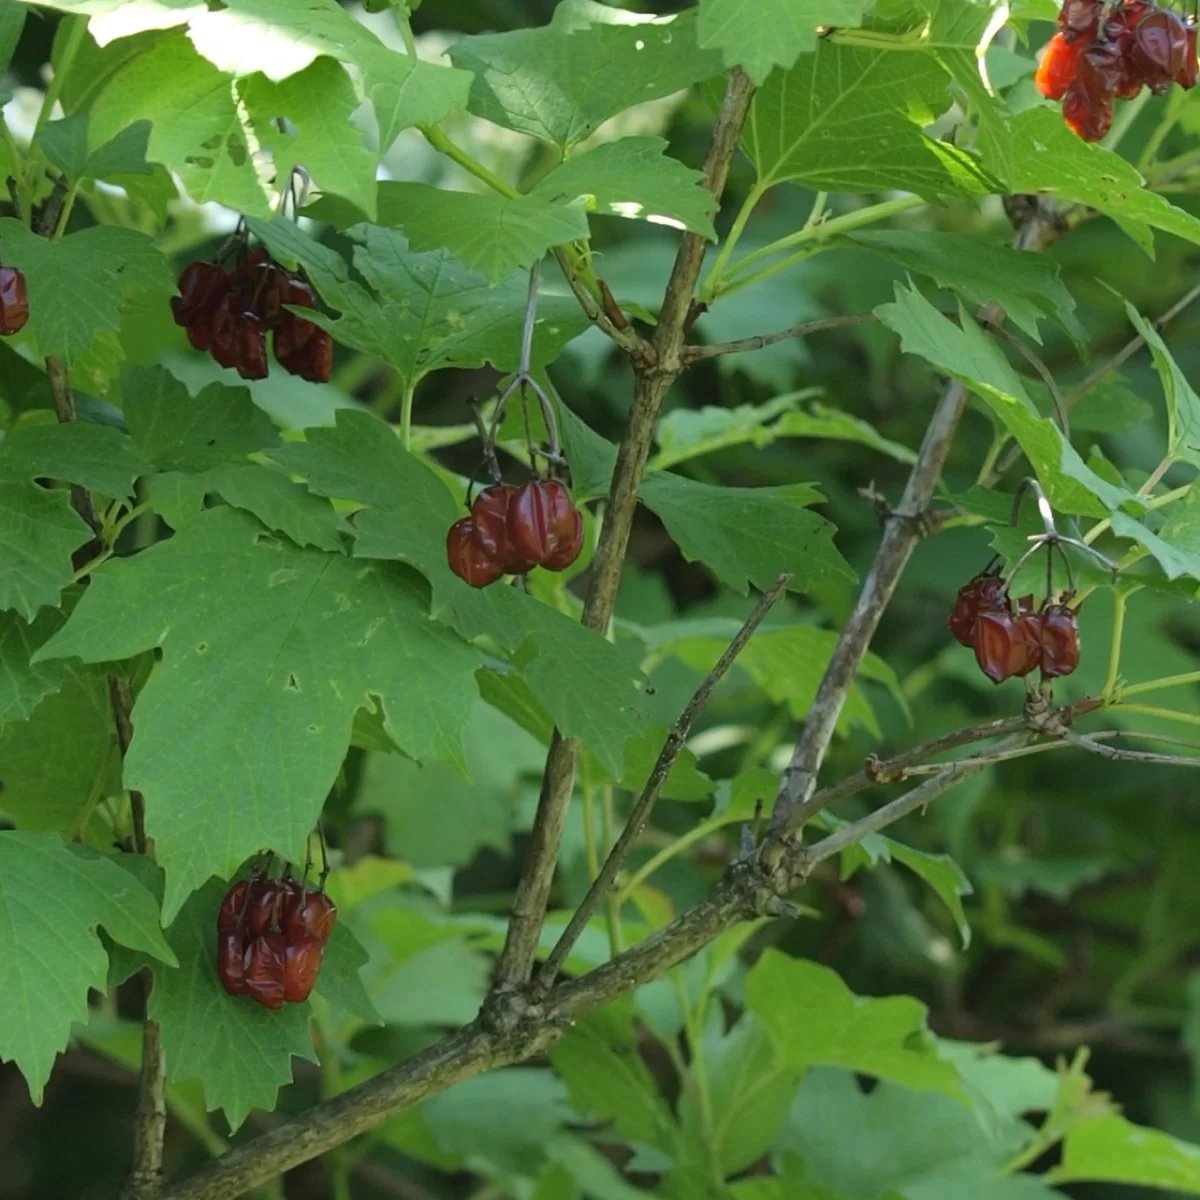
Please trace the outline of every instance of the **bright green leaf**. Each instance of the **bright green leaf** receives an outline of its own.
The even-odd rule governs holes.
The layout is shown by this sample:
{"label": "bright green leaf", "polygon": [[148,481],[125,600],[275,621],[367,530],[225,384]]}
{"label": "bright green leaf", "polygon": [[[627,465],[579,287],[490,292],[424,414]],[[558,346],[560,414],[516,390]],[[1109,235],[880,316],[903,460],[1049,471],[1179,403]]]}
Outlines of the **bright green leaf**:
{"label": "bright green leaf", "polygon": [[1200,466],[1200,399],[1171,354],[1157,330],[1128,302],[1125,307],[1130,320],[1146,342],[1151,352],[1156,370],[1161,381],[1166,401],[1168,421],[1167,455],[1187,462],[1194,466]]}
{"label": "bright green leaf", "polygon": [[963,1094],[958,1074],[951,1065],[939,1059],[926,1026],[926,1008],[918,1000],[901,996],[871,999],[855,997],[833,970],[815,963],[791,958],[776,950],[768,950],[746,977],[746,1004],[766,1029],[785,1062],[796,1067],[837,1066],[897,1083],[916,1091],[936,1091],[958,1098]]}
{"label": "bright green leaf", "polygon": [[861,0],[736,0],[701,0],[699,21],[699,42],[706,48],[721,48],[727,66],[741,65],[757,85],[762,85],[774,67],[791,68],[801,53],[811,53],[817,48],[819,27],[854,28],[860,23],[863,8]]}
{"label": "bright green leaf", "polygon": [[1200,1146],[1174,1138],[1161,1131],[1136,1125],[1116,1113],[1108,1113],[1075,1122],[1067,1132],[1061,1163],[1049,1172],[1047,1178],[1055,1184],[1083,1181],[1103,1181],[1159,1188],[1187,1194],[1200,1194]]}
{"label": "bright green leaf", "polygon": [[[134,708],[135,736],[125,762],[125,782],[147,796],[147,827],[168,877],[164,912],[174,918],[187,894],[214,874],[225,876],[262,847],[296,860],[346,755],[355,711],[381,696],[389,736],[410,755],[462,762],[462,730],[474,696],[478,653],[430,620],[419,581],[405,571],[296,547],[268,533],[254,520],[231,508],[218,508],[187,522],[174,537],[130,559],[111,561],[98,570],[69,623],[41,652],[44,658],[74,655],[93,662],[119,658],[161,645],[164,659]],[[220,706],[208,699],[214,677],[222,679]]]}
{"label": "bright green leaf", "polygon": [[602,144],[587,153],[571,158],[546,175],[530,193],[552,203],[586,196],[588,210],[600,214],[643,220],[658,225],[689,229],[715,241],[712,217],[717,205],[711,193],[701,186],[702,175],[665,154],[667,143],[658,137],[632,137]]}
{"label": "bright green leaf", "polygon": [[107,956],[96,931],[99,925],[117,942],[175,965],[175,955],[164,941],[153,896],[124,870],[98,852],[79,846],[66,846],[57,836],[13,831],[0,832],[0,1057],[15,1062],[25,1076],[34,1102],[39,1104],[56,1055],[66,1048],[72,1023],[87,1021],[87,989],[106,989]]}
{"label": "bright green leaf", "polygon": [[452,63],[475,74],[469,105],[471,112],[502,126],[554,144],[564,150],[587,137],[605,120],[636,103],[654,100],[723,72],[721,55],[697,47],[695,18],[691,12],[674,17],[652,18],[590,4],[561,4],[548,27],[466,38],[449,48]]}
{"label": "bright green leaf", "polygon": [[138,121],[115,134],[101,146],[89,148],[89,118],[84,114],[77,114],[46,124],[35,139],[35,145],[41,149],[48,161],[73,182],[87,178],[106,179],[114,175],[133,174],[150,174],[152,169],[145,160],[152,126],[150,121]]}

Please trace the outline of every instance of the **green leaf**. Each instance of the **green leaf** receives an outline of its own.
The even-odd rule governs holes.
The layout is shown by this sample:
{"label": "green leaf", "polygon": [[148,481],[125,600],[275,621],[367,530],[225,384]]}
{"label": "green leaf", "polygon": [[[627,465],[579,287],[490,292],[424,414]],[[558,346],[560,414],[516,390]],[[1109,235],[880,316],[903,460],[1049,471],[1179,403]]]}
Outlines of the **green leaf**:
{"label": "green leaf", "polygon": [[[355,813],[384,816],[385,847],[417,868],[467,866],[484,847],[506,854],[511,850],[511,831],[515,822],[521,773],[536,778],[545,759],[543,747],[496,709],[479,701],[471,711],[465,742],[470,780],[440,763],[420,765],[396,753],[368,754],[354,804]],[[428,814],[437,811],[439,820],[431,821]]]}
{"label": "green leaf", "polygon": [[[231,508],[218,508],[188,521],[174,537],[130,559],[111,561],[98,570],[69,623],[40,651],[43,658],[75,655],[91,662],[120,658],[161,645],[164,658],[134,708],[134,739],[125,761],[125,783],[147,796],[147,827],[168,875],[164,912],[173,919],[187,894],[214,874],[226,877],[246,858],[265,847],[295,861],[345,758],[355,712],[380,696],[388,735],[411,756],[463,762],[462,731],[474,697],[478,653],[429,620],[423,588],[410,572],[296,547],[268,533],[254,520]],[[214,677],[223,680],[220,706],[209,700]]]}
{"label": "green leaf", "polygon": [[310,488],[322,495],[361,502],[369,507],[355,516],[355,554],[365,558],[398,559],[413,564],[433,585],[432,616],[453,626],[466,638],[490,637],[510,654],[536,696],[565,735],[580,737],[614,776],[622,770],[624,742],[642,729],[642,699],[635,686],[639,677],[640,646],[627,642],[614,644],[523,592],[499,585],[480,591],[469,588],[450,572],[445,557],[445,531],[462,513],[444,483],[420,460],[404,450],[392,429],[370,415],[341,409],[334,429],[309,429],[306,442],[293,442],[271,454],[285,469],[306,479]]}
{"label": "green leaf", "polygon": [[[342,549],[341,535],[350,533],[344,520],[327,501],[314,495],[280,471],[262,465],[229,463],[195,475],[172,473],[151,477],[149,492],[154,508],[176,529],[188,518],[202,512],[205,495],[217,495],[233,506],[253,514],[267,528],[283,533],[298,545],[338,552]],[[158,503],[161,497],[166,502],[162,508]]]}
{"label": "green leaf", "polygon": [[418,252],[447,249],[469,269],[485,276],[492,283],[498,283],[519,268],[530,268],[550,247],[588,237],[588,223],[583,202],[551,203],[538,196],[505,197],[496,195],[446,191],[423,183],[384,182],[378,186],[378,224],[403,229],[411,249]]}
{"label": "green leaf", "polygon": [[961,1082],[953,1066],[939,1059],[925,1023],[927,1010],[917,999],[899,996],[876,999],[856,998],[832,969],[817,964],[791,958],[774,949],[767,951],[746,977],[746,1003],[767,1031],[784,1061],[793,1067],[835,1066],[899,1083],[915,1091],[937,1091],[956,1098],[963,1097]]}
{"label": "green leaf", "polygon": [[104,677],[59,662],[36,666],[34,670],[54,672],[57,687],[43,698],[26,721],[8,726],[0,736],[0,807],[23,829],[60,832],[65,836],[85,832],[87,822],[100,799],[121,793],[121,762],[107,685]]}
{"label": "green leaf", "polygon": [[56,1055],[66,1048],[72,1023],[87,1021],[87,989],[106,990],[107,956],[96,931],[99,925],[117,942],[175,966],[176,958],[164,940],[153,896],[128,873],[101,854],[82,846],[66,847],[57,836],[11,831],[0,832],[0,1057],[15,1062],[25,1077],[35,1104],[39,1104]]}
{"label": "green leaf", "polygon": [[[377,155],[368,150],[350,118],[360,102],[344,69],[332,58],[321,56],[303,70],[277,83],[258,73],[243,81],[239,90],[248,111],[251,126],[260,145],[272,152],[277,186],[282,189],[294,166],[302,165],[322,191],[344,197],[373,219],[375,210]],[[278,118],[287,118],[296,133],[279,131]]]}
{"label": "green leaf", "polygon": [[23,332],[36,349],[38,358],[56,354],[69,364],[89,349],[98,334],[120,330],[120,311],[125,299],[122,286],[148,287],[165,295],[176,290],[165,259],[145,234],[115,226],[93,226],[59,240],[38,237],[13,217],[0,218],[0,230],[5,262],[21,269],[27,280],[31,316]]}
{"label": "green leaf", "polygon": [[563,151],[589,136],[601,123],[634,104],[657,99],[723,72],[722,56],[697,46],[695,17],[690,12],[674,17],[652,18],[579,2],[559,5],[548,27],[466,38],[449,48],[452,63],[476,76],[470,92],[469,111],[499,125],[557,145]]}
{"label": "green leaf", "polygon": [[126,421],[135,446],[142,456],[163,471],[203,471],[229,462],[244,461],[250,454],[279,444],[279,435],[268,417],[252,403],[248,388],[211,384],[193,398],[182,383],[161,366],[131,368],[123,383]]}
{"label": "green leaf", "polygon": [[1029,892],[1037,892],[1065,903],[1078,888],[1096,882],[1119,870],[1120,861],[1111,856],[1048,856],[1041,854],[1034,856],[1019,846],[1011,846],[999,855],[981,860],[974,869],[980,880],[1000,887],[1009,896],[1019,899]]}
{"label": "green leaf", "polygon": [[645,480],[640,498],[661,518],[668,532],[689,561],[702,561],[723,582],[744,596],[750,583],[765,591],[782,571],[791,573],[790,590],[803,591],[827,579],[856,580],[856,576],[832,543],[833,526],[806,507],[821,498],[807,483],[769,488],[729,488],[700,483],[665,473],[656,473]]}
{"label": "green leaf", "polygon": [[1136,1125],[1116,1113],[1107,1113],[1075,1122],[1069,1129],[1064,1144],[1061,1164],[1048,1171],[1047,1179],[1055,1184],[1085,1181],[1104,1181],[1173,1190],[1178,1193],[1200,1194],[1200,1146],[1174,1138],[1161,1131]]}
{"label": "green leaf", "polygon": [[908,1089],[883,1082],[865,1095],[850,1072],[821,1069],[808,1072],[774,1149],[788,1162],[803,1161],[803,1185],[817,1197],[828,1195],[864,1200],[957,1200],[970,1195],[971,1200],[1060,1200],[1060,1194],[1031,1175],[1002,1176],[1001,1169],[1026,1143],[1035,1132],[1021,1121],[984,1122],[977,1111],[943,1096],[924,1094],[917,1098]]}
{"label": "green leaf", "polygon": [[152,169],[145,160],[152,126],[150,121],[138,121],[117,133],[101,146],[89,148],[89,117],[85,114],[76,114],[45,125],[35,139],[35,146],[41,149],[48,161],[73,182],[88,178],[103,179],[120,174],[150,174]]}
{"label": "green leaf", "polygon": [[721,49],[727,66],[740,65],[760,87],[775,67],[791,68],[801,53],[811,53],[818,47],[817,28],[823,26],[852,29],[860,24],[863,7],[861,0],[755,0],[701,0],[699,21],[699,40],[701,47]]}
{"label": "green leaf", "polygon": [[1200,555],[1166,541],[1152,532],[1140,522],[1122,512],[1114,512],[1112,516],[1112,530],[1115,535],[1132,539],[1137,542],[1149,552],[1162,568],[1168,579],[1174,579],[1185,576],[1200,580]]}
{"label": "green leaf", "polygon": [[116,71],[92,104],[90,137],[93,144],[102,144],[136,121],[151,120],[153,124],[145,157],[151,162],[160,163],[178,175],[190,197],[199,203],[217,201],[244,213],[266,217],[270,213],[267,194],[255,171],[248,133],[239,113],[234,81],[200,55],[183,31],[169,33],[148,43],[146,48]]}
{"label": "green leaf", "polygon": [[27,12],[27,6],[14,0],[4,0],[0,5],[0,72],[7,70],[21,36]]}
{"label": "green leaf", "polygon": [[364,987],[360,972],[369,960],[368,952],[342,920],[336,924],[325,949],[323,963],[314,991],[331,1007],[334,1020],[339,1023],[349,1019],[355,1019],[373,1025],[381,1025],[382,1021]]}
{"label": "green leaf", "polygon": [[76,420],[67,424],[25,425],[0,441],[0,479],[10,480],[44,478],[75,483],[114,499],[129,500],[134,494],[134,480],[150,471],[127,436],[111,426]]}
{"label": "green leaf", "polygon": [[532,189],[531,195],[544,198],[551,203],[585,197],[589,212],[641,220],[674,228],[686,228],[716,241],[712,218],[718,203],[702,185],[702,175],[666,155],[667,141],[657,137],[631,137],[601,144],[589,152],[569,159],[553,170]]}
{"label": "green leaf", "polygon": [[652,1145],[670,1153],[678,1140],[678,1129],[651,1073],[639,1053],[631,1006],[627,999],[578,1021],[550,1052],[552,1066],[567,1086],[573,1106],[581,1114],[611,1124],[624,1141]]}
{"label": "green leaf", "polygon": [[825,191],[872,192],[888,189],[906,189],[932,199],[958,193],[977,195],[996,188],[967,153],[930,138],[920,129],[948,105],[946,72],[929,56],[833,44],[824,40],[815,53],[804,55],[790,71],[776,71],[756,93],[741,143],[754,166],[762,189],[791,179]]}
{"label": "green leaf", "polygon": [[1102,517],[1132,498],[1128,491],[1111,485],[1090,469],[1051,420],[1038,415],[1017,375],[995,342],[990,340],[961,305],[958,326],[935,309],[913,286],[895,285],[895,303],[880,306],[876,312],[882,322],[901,336],[902,350],[921,356],[965,385],[981,397],[1027,455],[1053,507],[1058,511]]}
{"label": "green leaf", "polygon": [[0,611],[14,609],[28,621],[32,621],[39,609],[46,605],[57,606],[63,589],[73,581],[72,552],[92,539],[92,530],[71,507],[69,493],[62,489],[45,489],[33,483],[0,479]]}
{"label": "green leaf", "polygon": [[[608,780],[635,794],[642,791],[656,763],[668,733],[666,729],[650,725],[639,736],[628,739],[624,748],[624,770],[620,778]],[[685,747],[679,752],[661,789],[660,798],[687,802],[703,800],[712,796],[715,786],[715,782],[700,770],[695,755]]]}
{"label": "green leaf", "polygon": [[1168,422],[1168,432],[1166,456],[1200,467],[1200,399],[1171,354],[1157,330],[1130,304],[1126,303],[1125,308],[1131,322],[1146,342],[1151,352],[1155,368],[1161,381],[1166,402]]}
{"label": "green leaf", "polygon": [[[375,293],[374,297],[354,282],[337,279],[321,268],[309,272],[324,302],[341,312],[340,318],[319,321],[341,343],[378,356],[394,367],[408,387],[439,368],[491,365],[504,372],[518,367],[529,279],[524,272],[495,285],[467,269],[447,249],[413,254],[400,232],[364,224],[349,231],[360,243],[354,253],[354,262]],[[533,363],[537,368],[556,358],[564,346],[589,325],[573,296],[544,291],[540,296],[533,343]]]}
{"label": "green leaf", "polygon": [[416,125],[437,125],[457,110],[466,110],[473,76],[469,72],[449,66],[394,56],[394,60],[386,71],[374,71],[369,74],[366,90],[375,112],[379,128],[380,153],[386,153],[403,129]]}
{"label": "green leaf", "polygon": [[1106,213],[1148,254],[1153,255],[1153,227],[1200,245],[1200,219],[1169,203],[1162,195],[1144,189],[1140,174],[1121,156],[1100,146],[1083,142],[1066,127],[1058,111],[1050,106],[1037,106],[1012,118],[1012,192],[1050,195],[1062,201],[1078,202]]}
{"label": "green leaf", "polygon": [[27,720],[44,697],[58,690],[71,670],[66,663],[54,662],[34,665],[30,660],[32,655],[65,621],[66,614],[55,608],[47,608],[40,612],[32,623],[27,623],[12,612],[0,612],[0,734],[10,724]]}
{"label": "green leaf", "polygon": [[1078,343],[1083,344],[1086,337],[1075,313],[1075,301],[1060,279],[1060,266],[1044,255],[1018,251],[1001,244],[962,234],[922,231],[870,230],[850,235],[851,241],[892,259],[904,267],[932,278],[940,287],[952,289],[969,304],[976,307],[993,300],[1003,307],[1008,318],[1040,343],[1039,320],[1046,317],[1056,321]]}
{"label": "green leaf", "polygon": [[964,950],[970,946],[971,930],[963,908],[962,897],[971,895],[974,889],[959,865],[949,855],[928,853],[905,845],[890,838],[885,838],[891,857],[908,867],[925,881],[943,901],[953,917],[961,938]]}

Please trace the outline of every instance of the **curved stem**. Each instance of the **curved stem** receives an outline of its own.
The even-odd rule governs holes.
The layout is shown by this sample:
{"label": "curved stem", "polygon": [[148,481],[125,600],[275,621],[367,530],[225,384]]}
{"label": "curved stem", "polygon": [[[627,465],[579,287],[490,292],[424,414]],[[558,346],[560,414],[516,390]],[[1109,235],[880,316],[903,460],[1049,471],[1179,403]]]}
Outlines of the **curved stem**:
{"label": "curved stem", "polygon": [[1200,683],[1200,671],[1193,671],[1172,676],[1162,677],[1126,686],[1121,689],[1121,696],[1122,700],[1130,696],[1142,694],[1157,690],[1163,690],[1195,683]]}
{"label": "curved stem", "polygon": [[1127,606],[1127,597],[1122,590],[1114,590],[1114,617],[1107,675],[1102,691],[1102,695],[1106,701],[1110,701],[1116,692],[1123,638],[1123,629]]}
{"label": "curved stem", "polygon": [[69,22],[67,39],[61,57],[46,91],[36,122],[34,136],[40,132],[49,119],[61,93],[67,75],[82,45],[87,28],[88,20],[87,16],[63,16],[63,22]]}
{"label": "curved stem", "polygon": [[754,210],[768,189],[759,181],[753,186],[741,206],[713,264],[700,287],[699,298],[705,302],[710,302],[718,292],[725,268],[734,249],[738,243]]}
{"label": "curved stem", "polygon": [[401,409],[400,432],[401,442],[405,450],[411,451],[412,431],[412,416],[415,388],[414,382],[406,379],[401,397]]}
{"label": "curved stem", "polygon": [[501,195],[511,199],[518,198],[521,194],[518,189],[496,174],[455,143],[437,125],[418,125],[418,129],[434,149],[444,154],[473,176]]}

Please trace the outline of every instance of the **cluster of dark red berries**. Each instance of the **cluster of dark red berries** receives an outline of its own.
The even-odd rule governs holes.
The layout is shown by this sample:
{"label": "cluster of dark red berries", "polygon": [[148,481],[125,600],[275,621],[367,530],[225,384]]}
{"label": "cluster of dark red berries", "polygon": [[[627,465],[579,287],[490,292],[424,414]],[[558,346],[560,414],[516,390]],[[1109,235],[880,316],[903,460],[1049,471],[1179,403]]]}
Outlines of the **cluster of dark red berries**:
{"label": "cluster of dark red berries", "polygon": [[290,373],[313,382],[328,382],[332,367],[333,341],[329,333],[286,309],[285,304],[314,309],[318,306],[312,287],[300,274],[287,270],[272,260],[266,249],[258,247],[246,253],[231,272],[215,261],[190,263],[178,280],[179,295],[170,300],[176,323],[186,329],[189,340],[196,349],[209,352],[222,367],[235,368],[243,379],[264,379],[269,373],[265,334],[273,331],[275,358]]}
{"label": "cluster of dark red berries", "polygon": [[29,314],[29,306],[25,276],[19,269],[9,266],[0,266],[0,335],[11,335],[20,331],[27,322]]}
{"label": "cluster of dark red berries", "polygon": [[1155,95],[1165,92],[1173,82],[1188,90],[1196,86],[1198,75],[1196,19],[1183,20],[1173,11],[1145,0],[1118,0],[1112,5],[1103,0],[1065,0],[1058,17],[1059,32],[1050,40],[1034,80],[1043,97],[1061,101],[1065,122],[1079,137],[1090,142],[1103,138],[1112,125],[1114,98],[1133,99],[1145,84]]}
{"label": "cluster of dark red berries", "polygon": [[1040,666],[1043,679],[1067,676],[1077,668],[1080,660],[1080,648],[1076,612],[1065,603],[1051,603],[1048,598],[1039,610],[1035,610],[1033,595],[1022,597],[1014,607],[1008,595],[1006,580],[990,572],[982,572],[960,589],[946,625],[959,643],[973,649],[979,669],[996,685],[1011,677],[1024,677]]}
{"label": "cluster of dark red berries", "polygon": [[482,490],[471,505],[470,515],[455,522],[447,534],[447,551],[450,568],[471,587],[484,588],[507,574],[524,575],[535,566],[561,572],[575,561],[582,549],[584,528],[582,515],[573,503],[565,486],[559,480],[532,480],[520,487],[499,483]]}
{"label": "cluster of dark red berries", "polygon": [[308,890],[301,880],[260,876],[232,884],[218,912],[217,969],[222,985],[230,995],[248,995],[266,1009],[280,1009],[285,1002],[305,1002],[314,987],[322,965],[324,948],[336,920],[336,907],[321,890]]}

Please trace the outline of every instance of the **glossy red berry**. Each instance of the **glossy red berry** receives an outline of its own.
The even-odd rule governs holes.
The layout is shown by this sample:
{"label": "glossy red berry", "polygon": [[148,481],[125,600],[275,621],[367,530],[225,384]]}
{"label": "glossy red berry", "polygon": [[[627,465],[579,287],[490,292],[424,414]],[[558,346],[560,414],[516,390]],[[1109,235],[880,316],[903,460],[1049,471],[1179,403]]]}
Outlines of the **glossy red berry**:
{"label": "glossy red berry", "polygon": [[323,892],[303,891],[293,880],[293,885],[284,895],[281,917],[281,928],[291,943],[307,938],[316,938],[322,945],[327,942],[336,921],[337,907]]}
{"label": "glossy red berry", "polygon": [[306,937],[288,941],[285,953],[284,997],[288,1002],[299,1003],[307,1000],[319,976],[323,958],[323,942],[315,937]]}
{"label": "glossy red berry", "polygon": [[1103,138],[1111,128],[1113,113],[1111,96],[1103,99],[1089,99],[1080,86],[1078,77],[1064,98],[1062,110],[1064,119],[1071,130],[1084,141],[1094,142]]}
{"label": "glossy red berry", "polygon": [[505,574],[526,574],[536,564],[522,556],[512,543],[508,527],[510,505],[519,490],[511,484],[497,484],[484,489],[477,495],[471,507],[471,518],[473,522],[475,539],[489,557],[502,566]]}
{"label": "glossy red berry", "polygon": [[1035,84],[1039,92],[1048,99],[1060,100],[1075,79],[1079,56],[1086,44],[1081,38],[1069,43],[1062,32],[1055,34],[1047,46],[1035,76]]}
{"label": "glossy red berry", "polygon": [[232,995],[241,995],[247,992],[244,970],[244,960],[246,945],[246,938],[244,932],[233,930],[218,933],[217,962],[217,970],[220,981],[226,992]]}
{"label": "glossy red berry", "polygon": [[1041,615],[1041,664],[1043,677],[1052,678],[1070,675],[1077,667],[1080,660],[1080,647],[1077,621],[1075,612],[1064,604],[1047,605]]}
{"label": "glossy red berry", "polygon": [[454,523],[447,534],[447,556],[450,569],[472,587],[483,588],[501,578],[505,573],[503,565],[492,559],[479,544],[474,535],[474,522],[469,516]]}
{"label": "glossy red berry", "polygon": [[233,292],[227,292],[217,303],[213,310],[208,328],[209,348],[213,358],[224,368],[235,368],[239,361],[239,346],[238,323],[240,312],[237,299]]}
{"label": "glossy red berry", "polygon": [[1183,70],[1188,49],[1188,31],[1180,17],[1169,9],[1153,8],[1140,18],[1134,30],[1129,56],[1131,68],[1156,95],[1164,92]]}
{"label": "glossy red berry", "polygon": [[509,503],[508,526],[510,541],[515,552],[539,565],[557,564],[550,569],[560,570],[574,561],[582,547],[582,522],[565,486],[556,480],[532,480],[517,491]]}
{"label": "glossy red berry", "polygon": [[244,976],[246,992],[259,1004],[269,1009],[281,1009],[285,999],[286,953],[287,943],[283,933],[266,933],[249,941],[244,958]]}

